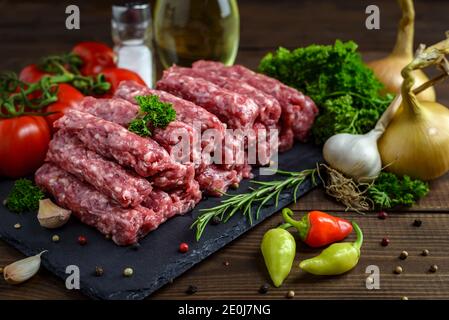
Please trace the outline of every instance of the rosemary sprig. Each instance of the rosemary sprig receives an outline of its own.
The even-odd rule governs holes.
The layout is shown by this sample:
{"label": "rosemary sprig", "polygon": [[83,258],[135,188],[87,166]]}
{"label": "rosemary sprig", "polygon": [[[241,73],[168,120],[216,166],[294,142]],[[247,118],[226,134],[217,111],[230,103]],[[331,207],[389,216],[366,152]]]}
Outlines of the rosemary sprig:
{"label": "rosemary sprig", "polygon": [[[293,190],[293,198],[296,203],[297,193],[299,188],[309,176],[312,180],[312,184],[316,185],[316,176],[317,169],[308,169],[298,172],[294,172],[277,170],[276,173],[288,177],[284,180],[264,181],[250,181],[254,184],[258,185],[258,188],[251,187],[248,193],[232,195],[226,194],[227,198],[222,200],[220,205],[210,208],[199,210],[202,214],[196,218],[191,228],[196,227],[196,239],[199,240],[209,222],[215,217],[219,217],[222,222],[226,223],[236,212],[240,211],[249,221],[251,225],[253,222],[253,213],[255,209],[255,218],[259,219],[260,209],[271,201],[273,201],[276,208],[279,203],[279,199],[282,192],[288,189]],[[257,205],[256,210],[253,206]]]}

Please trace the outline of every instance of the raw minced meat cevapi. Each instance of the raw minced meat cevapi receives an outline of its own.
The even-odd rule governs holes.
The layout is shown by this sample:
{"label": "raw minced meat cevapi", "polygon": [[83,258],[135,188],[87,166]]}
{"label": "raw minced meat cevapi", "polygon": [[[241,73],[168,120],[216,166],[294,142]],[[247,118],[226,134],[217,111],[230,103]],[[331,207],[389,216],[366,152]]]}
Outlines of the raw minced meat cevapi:
{"label": "raw minced meat cevapi", "polygon": [[108,196],[116,201],[124,207],[137,206],[149,195],[152,189],[151,183],[146,179],[126,169],[114,162],[106,159],[100,155],[88,149],[73,135],[63,129],[57,132],[50,143],[47,155],[46,160],[52,162],[75,176],[79,179],[89,183],[102,193]]}
{"label": "raw minced meat cevapi", "polygon": [[123,166],[134,169],[140,175],[146,177],[152,177],[153,184],[159,188],[166,189],[177,188],[191,181],[194,177],[194,169],[192,165],[184,165],[174,161],[166,151],[161,146],[151,139],[141,137],[131,132],[119,125],[99,118],[87,113],[81,112],[77,110],[70,110],[61,118],[55,122],[55,127],[59,129],[64,129],[73,134],[89,149],[96,152],[109,159],[113,159]]}
{"label": "raw minced meat cevapi", "polygon": [[155,229],[167,219],[161,212],[157,213],[150,209],[139,205],[133,208],[124,208],[119,205],[87,183],[82,182],[70,174],[53,164],[47,163],[37,170],[35,177],[36,184],[54,196],[58,204],[72,211],[74,215],[84,223],[97,228],[101,232],[106,235],[110,235],[113,241],[119,245],[128,245],[136,243],[139,239],[144,236],[150,231]]}
{"label": "raw minced meat cevapi", "polygon": [[[104,99],[96,99],[92,97],[86,97],[75,106],[76,109],[104,119],[105,120],[117,123],[125,127],[138,115],[139,110],[138,106],[120,98]],[[157,142],[162,146],[171,154],[182,149],[177,147],[180,136],[189,138],[191,149],[185,159],[182,155],[176,155],[176,160],[184,163],[201,158],[201,150],[196,149],[194,139],[195,129],[187,123],[176,121],[171,122],[165,129],[159,128],[154,129],[151,138]],[[242,177],[236,170],[228,169],[212,164],[206,164],[202,161],[195,164],[196,171],[195,178],[200,183],[200,188],[210,195],[219,195],[226,191],[231,185],[239,183]]]}

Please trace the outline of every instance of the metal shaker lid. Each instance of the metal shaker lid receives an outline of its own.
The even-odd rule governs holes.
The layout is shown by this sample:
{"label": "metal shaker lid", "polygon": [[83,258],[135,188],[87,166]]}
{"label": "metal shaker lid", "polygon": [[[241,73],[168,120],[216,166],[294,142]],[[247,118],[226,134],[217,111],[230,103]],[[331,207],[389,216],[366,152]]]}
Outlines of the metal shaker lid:
{"label": "metal shaker lid", "polygon": [[125,2],[112,5],[112,20],[120,24],[140,24],[151,21],[151,8],[149,2]]}

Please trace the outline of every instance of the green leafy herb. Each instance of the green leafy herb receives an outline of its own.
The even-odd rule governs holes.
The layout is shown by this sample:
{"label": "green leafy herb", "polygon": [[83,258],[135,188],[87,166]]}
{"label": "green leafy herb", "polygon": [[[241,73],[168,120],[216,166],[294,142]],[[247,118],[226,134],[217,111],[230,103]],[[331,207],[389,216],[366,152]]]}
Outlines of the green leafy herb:
{"label": "green leafy herb", "polygon": [[160,101],[158,96],[154,95],[150,95],[146,96],[136,96],[135,98],[140,107],[140,114],[129,124],[128,130],[142,136],[150,136],[151,132],[150,128],[164,128],[171,122],[176,119],[176,112],[170,103],[165,103]]}
{"label": "green leafy herb", "polygon": [[26,211],[36,211],[39,207],[39,200],[44,199],[44,194],[40,188],[34,185],[32,181],[28,179],[20,179],[15,181],[15,183],[12,189],[5,202],[6,207],[10,210],[14,212],[20,213]]}
{"label": "green leafy herb", "polygon": [[275,54],[269,53],[263,58],[259,66],[260,71],[281,81],[286,84],[296,88],[312,98],[320,108],[320,113],[313,128],[313,133],[317,143],[322,143],[335,133],[365,133],[372,129],[380,116],[392,100],[392,96],[388,95],[384,97],[379,94],[382,84],[377,80],[372,72],[363,62],[360,55],[357,51],[357,44],[351,41],[344,43],[338,40],[332,45],[312,45],[291,51],[280,47]]}
{"label": "green leafy herb", "polygon": [[429,188],[428,184],[420,180],[414,180],[407,176],[399,177],[391,173],[382,172],[371,187],[368,190],[367,196],[374,202],[376,207],[388,209],[397,206],[411,206],[419,199],[425,196],[429,192]]}
{"label": "green leafy herb", "polygon": [[312,184],[316,185],[315,176],[317,169],[309,169],[298,172],[291,172],[278,170],[277,173],[288,177],[284,180],[266,181],[250,181],[260,187],[258,188],[251,188],[248,193],[229,195],[225,199],[221,200],[221,204],[214,207],[200,210],[202,214],[196,218],[191,228],[196,227],[196,238],[198,241],[208,224],[214,217],[218,217],[223,223],[227,222],[236,212],[240,211],[249,221],[252,224],[254,206],[257,205],[255,212],[256,219],[258,219],[261,208],[269,203],[273,203],[277,207],[281,193],[288,189],[293,190],[293,198],[296,203],[297,192],[306,179],[310,177],[312,180]]}

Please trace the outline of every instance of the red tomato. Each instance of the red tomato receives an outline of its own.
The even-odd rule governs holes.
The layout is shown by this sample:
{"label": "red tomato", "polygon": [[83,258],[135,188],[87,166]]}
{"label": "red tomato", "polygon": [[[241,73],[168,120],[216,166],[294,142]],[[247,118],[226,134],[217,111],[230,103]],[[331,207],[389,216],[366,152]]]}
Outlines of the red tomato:
{"label": "red tomato", "polygon": [[54,133],[53,123],[60,118],[67,109],[71,108],[73,103],[80,101],[84,97],[82,93],[73,87],[67,84],[62,83],[57,87],[59,87],[57,95],[58,101],[47,106],[45,110],[47,112],[57,112],[51,115],[46,116],[46,120],[52,132]]}
{"label": "red tomato", "polygon": [[84,63],[81,69],[81,73],[84,75],[94,75],[99,73],[105,68],[114,67],[116,66],[115,61],[116,59],[115,54],[111,48],[106,45],[102,43],[96,42],[81,42],[76,45],[71,51],[79,56],[80,56]]}
{"label": "red tomato", "polygon": [[58,85],[58,92],[57,94],[58,102],[63,102],[70,103],[80,101],[84,96],[81,92],[74,87],[70,85],[65,83],[62,83]]}
{"label": "red tomato", "polygon": [[22,177],[32,173],[41,166],[44,161],[50,140],[50,131],[48,125],[43,117],[33,116],[22,116],[14,118],[0,120],[0,176],[4,176],[14,178]]}
{"label": "red tomato", "polygon": [[45,75],[47,75],[48,74],[44,72],[40,70],[39,70],[36,64],[31,64],[22,69],[19,75],[19,79],[24,82],[32,83],[37,82]]}
{"label": "red tomato", "polygon": [[110,82],[111,84],[111,89],[108,94],[113,94],[116,90],[121,81],[128,80],[132,80],[142,85],[146,85],[145,83],[139,75],[131,70],[119,68],[106,68],[108,69],[104,69],[101,73],[105,76],[106,81]]}

